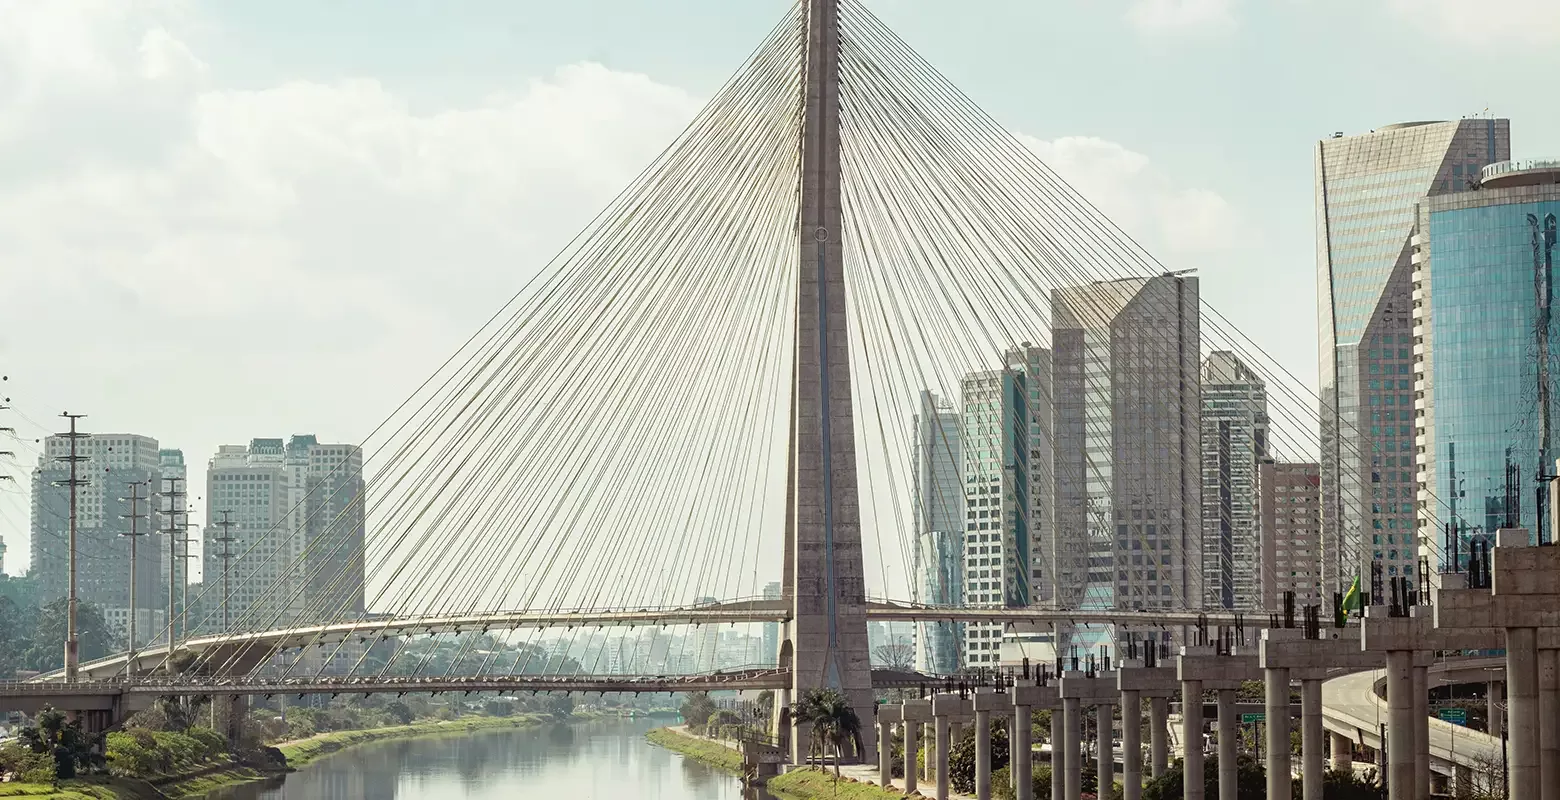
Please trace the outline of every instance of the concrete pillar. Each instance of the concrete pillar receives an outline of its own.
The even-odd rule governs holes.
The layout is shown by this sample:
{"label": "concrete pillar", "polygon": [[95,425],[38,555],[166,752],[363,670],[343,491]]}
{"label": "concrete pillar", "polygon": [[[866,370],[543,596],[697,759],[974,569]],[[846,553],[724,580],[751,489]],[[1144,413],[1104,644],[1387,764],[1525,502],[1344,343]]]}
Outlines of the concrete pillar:
{"label": "concrete pillar", "polygon": [[991,792],[989,711],[977,709],[975,713],[975,784],[977,800],[990,800]]}
{"label": "concrete pillar", "polygon": [[1113,744],[1113,706],[1101,704],[1095,706],[1096,718],[1097,750],[1097,789],[1100,796],[1109,797],[1114,779],[1114,770],[1115,762]]}
{"label": "concrete pillar", "polygon": [[1217,714],[1218,790],[1219,800],[1237,800],[1238,793],[1237,728],[1235,707],[1236,693],[1233,689],[1219,689],[1217,697]]}
{"label": "concrete pillar", "polygon": [[937,715],[935,719],[936,753],[936,800],[949,800],[949,778],[948,755],[950,744],[950,735],[949,720],[946,715]]}
{"label": "concrete pillar", "polygon": [[1052,800],[1063,800],[1065,793],[1065,776],[1070,762],[1077,759],[1076,753],[1069,759],[1065,745],[1067,739],[1065,713],[1060,709],[1052,709],[1050,728],[1051,760],[1052,773],[1051,790]]}
{"label": "concrete pillar", "polygon": [[1142,788],[1142,758],[1141,735],[1142,721],[1140,692],[1135,690],[1124,690],[1122,694],[1123,758],[1124,763],[1123,782],[1123,800],[1140,800]]}
{"label": "concrete pillar", "polygon": [[934,723],[927,722],[923,728],[923,735],[926,750],[922,765],[923,779],[929,783],[935,780],[936,736]]}
{"label": "concrete pillar", "polygon": [[1182,739],[1185,778],[1183,792],[1184,800],[1205,800],[1204,782],[1201,777],[1204,773],[1204,758],[1202,732],[1203,726],[1202,681],[1198,680],[1183,680],[1182,685],[1183,722]]}
{"label": "concrete pillar", "polygon": [[916,794],[918,787],[918,773],[917,762],[919,741],[918,736],[922,724],[907,719],[904,725],[904,773],[906,794],[911,795]]}
{"label": "concrete pillar", "polygon": [[1168,762],[1168,697],[1151,697],[1150,702],[1150,776],[1157,779],[1167,770]]}
{"label": "concrete pillar", "polygon": [[1503,712],[1499,705],[1503,701],[1505,682],[1493,680],[1487,683],[1487,733],[1497,739],[1501,738],[1504,728]]}
{"label": "concrete pillar", "polygon": [[[1081,742],[1081,707],[1079,698],[1063,698],[1064,738],[1062,748],[1065,752],[1065,767],[1063,800],[1081,800],[1081,763],[1082,759]],[[1053,782],[1057,778],[1053,772]]]}
{"label": "concrete pillar", "polygon": [[1430,798],[1431,786],[1430,745],[1429,734],[1429,707],[1427,667],[1417,665],[1412,668],[1414,725],[1413,729],[1415,748],[1415,798]]}
{"label": "concrete pillar", "polygon": [[1387,729],[1387,780],[1389,800],[1414,800],[1413,792],[1415,767],[1414,760],[1412,651],[1393,650],[1386,653],[1387,702],[1389,711]]}
{"label": "concrete pillar", "polygon": [[1290,797],[1292,792],[1290,731],[1290,703],[1289,670],[1285,668],[1267,668],[1265,672],[1265,709],[1267,776],[1268,796],[1272,798]]}
{"label": "concrete pillar", "polygon": [[1302,766],[1303,800],[1323,800],[1324,762],[1323,754],[1325,733],[1323,725],[1322,684],[1321,680],[1303,680],[1301,696]]}
{"label": "concrete pillar", "polygon": [[1029,706],[1015,705],[1012,733],[1010,740],[1010,770],[1014,783],[1014,795],[1017,800],[1033,800],[1032,791],[1032,768],[1031,711]]}
{"label": "concrete pillar", "polygon": [[879,786],[886,788],[891,785],[891,773],[892,769],[891,754],[891,722],[881,719],[878,723],[878,757],[880,777]]}
{"label": "concrete pillar", "polygon": [[1510,798],[1540,798],[1539,777],[1538,671],[1536,628],[1507,628],[1506,634],[1508,695],[1507,702],[1509,732]]}
{"label": "concrete pillar", "polygon": [[1352,774],[1353,766],[1353,743],[1348,737],[1337,733],[1331,733],[1332,769],[1347,774]]}
{"label": "concrete pillar", "polygon": [[1539,697],[1540,780],[1542,800],[1560,800],[1560,650],[1547,649],[1539,651],[1538,675]]}

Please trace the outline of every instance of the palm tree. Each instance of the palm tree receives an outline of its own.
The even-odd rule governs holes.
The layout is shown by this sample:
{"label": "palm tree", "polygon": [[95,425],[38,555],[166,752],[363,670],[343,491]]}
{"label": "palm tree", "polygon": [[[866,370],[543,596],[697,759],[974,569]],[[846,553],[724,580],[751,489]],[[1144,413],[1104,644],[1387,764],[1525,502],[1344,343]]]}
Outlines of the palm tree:
{"label": "palm tree", "polygon": [[859,754],[862,748],[861,737],[861,721],[842,692],[835,689],[811,689],[804,693],[793,710],[793,717],[798,722],[811,724],[812,750],[820,755],[826,755],[831,749],[834,756],[834,769],[836,780],[840,774],[840,763],[847,743],[852,747],[852,752]]}

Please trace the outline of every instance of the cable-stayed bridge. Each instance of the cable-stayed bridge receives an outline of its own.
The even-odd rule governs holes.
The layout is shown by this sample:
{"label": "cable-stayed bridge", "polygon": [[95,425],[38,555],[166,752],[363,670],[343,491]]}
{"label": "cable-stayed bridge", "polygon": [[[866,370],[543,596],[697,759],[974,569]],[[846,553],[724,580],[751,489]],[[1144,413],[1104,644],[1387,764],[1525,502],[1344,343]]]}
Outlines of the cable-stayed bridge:
{"label": "cable-stayed bridge", "polygon": [[[1317,397],[1199,297],[1198,279],[1167,270],[855,0],[799,0],[680,136],[375,430],[364,444],[366,494],[310,496],[285,515],[323,521],[324,533],[294,549],[286,524],[233,526],[237,552],[157,645],[89,664],[66,663],[62,687],[115,680],[132,693],[264,694],[287,691],[490,691],[506,685],[595,692],[778,687],[781,706],[813,687],[841,689],[866,720],[888,675],[871,669],[868,621],[951,622],[994,635],[965,643],[991,659],[1004,630],[1045,630],[1057,655],[1073,643],[1190,642],[1192,626],[1237,626],[1234,614],[1214,608],[1208,568],[1271,573],[1203,546],[1202,357],[1213,350],[1233,354],[1263,391],[1261,451],[1237,456],[1308,462],[1320,451]],[[527,676],[467,638],[452,641],[472,673],[393,675],[359,655],[342,676],[278,663],[277,654],[296,649],[351,653],[350,645],[388,645],[395,660],[415,637],[507,631],[778,623],[774,666],[742,677],[601,675]],[[917,602],[927,565],[924,538],[953,532],[963,549],[930,557],[956,565],[964,600],[952,606]],[[960,433],[921,437],[920,393],[962,398]],[[1357,530],[1342,550],[1322,554],[1340,575],[1366,574],[1371,559]],[[770,580],[780,584],[777,599],[719,602],[758,595]],[[953,465],[954,480],[929,480],[932,464]],[[251,486],[220,487],[246,499]],[[366,519],[367,542],[350,535]]]}

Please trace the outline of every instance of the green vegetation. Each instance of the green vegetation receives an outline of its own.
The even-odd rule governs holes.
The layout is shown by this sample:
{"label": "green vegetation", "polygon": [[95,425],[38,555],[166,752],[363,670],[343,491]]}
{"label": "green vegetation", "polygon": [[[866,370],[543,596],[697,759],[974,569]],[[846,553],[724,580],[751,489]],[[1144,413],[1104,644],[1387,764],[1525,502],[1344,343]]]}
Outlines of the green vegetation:
{"label": "green vegetation", "polygon": [[771,779],[765,785],[766,790],[784,800],[810,800],[827,798],[831,800],[902,800],[907,796],[894,789],[884,789],[874,784],[860,782],[847,778],[838,778],[825,771],[814,769],[797,769]]}
{"label": "green vegetation", "polygon": [[531,716],[512,716],[503,718],[476,717],[450,721],[431,721],[375,729],[327,732],[305,739],[280,745],[280,750],[290,767],[297,768],[322,757],[352,746],[374,741],[432,735],[461,734],[486,729],[524,727],[539,724],[540,720]]}
{"label": "green vegetation", "polygon": [[680,753],[699,762],[740,775],[743,767],[742,758],[737,750],[715,742],[682,734],[668,728],[658,728],[649,732],[646,737],[651,744]]}
{"label": "green vegetation", "polygon": [[832,755],[834,759],[835,773],[838,777],[840,761],[847,751],[859,755],[863,753],[860,720],[844,695],[836,689],[809,689],[800,699],[793,709],[793,720],[798,724],[811,725],[809,739],[813,755]]}
{"label": "green vegetation", "polygon": [[[62,668],[67,609],[65,599],[60,599],[39,609],[17,604],[7,597],[0,596],[0,640],[8,645],[0,650],[0,679],[10,679],[17,670],[50,671]],[[78,634],[80,659],[82,663],[109,655],[122,641],[122,634],[105,621],[99,609],[92,604],[83,602],[78,604]]]}

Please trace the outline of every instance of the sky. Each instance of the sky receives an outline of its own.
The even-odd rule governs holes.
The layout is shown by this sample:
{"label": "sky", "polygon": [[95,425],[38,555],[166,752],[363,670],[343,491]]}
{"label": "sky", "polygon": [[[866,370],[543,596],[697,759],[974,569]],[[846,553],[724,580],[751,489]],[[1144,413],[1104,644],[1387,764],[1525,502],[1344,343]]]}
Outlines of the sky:
{"label": "sky", "polygon": [[[574,0],[570,2],[322,0],[0,0],[0,366],[1,427],[16,427],[15,459],[0,458],[0,528],[13,574],[28,564],[26,486],[39,438],[58,429],[60,411],[86,413],[85,431],[143,433],[184,451],[192,466],[192,496],[203,494],[203,465],[219,445],[307,432],[331,442],[358,442],[670,140],[785,11],[786,0]],[[1204,297],[1309,386],[1317,373],[1312,151],[1332,132],[1361,133],[1394,122],[1492,113],[1511,118],[1515,156],[1560,156],[1560,104],[1554,103],[1560,4],[1545,0],[1001,0],[873,0],[877,15],[1172,269],[1198,269]]]}

